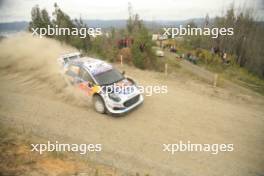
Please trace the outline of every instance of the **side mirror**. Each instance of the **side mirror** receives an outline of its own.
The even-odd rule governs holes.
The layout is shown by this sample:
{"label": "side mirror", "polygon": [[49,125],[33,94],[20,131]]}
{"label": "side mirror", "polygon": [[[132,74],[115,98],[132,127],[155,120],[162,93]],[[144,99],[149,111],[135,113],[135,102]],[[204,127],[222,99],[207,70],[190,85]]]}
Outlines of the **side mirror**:
{"label": "side mirror", "polygon": [[122,73],[123,77],[125,75],[125,71],[123,69]]}

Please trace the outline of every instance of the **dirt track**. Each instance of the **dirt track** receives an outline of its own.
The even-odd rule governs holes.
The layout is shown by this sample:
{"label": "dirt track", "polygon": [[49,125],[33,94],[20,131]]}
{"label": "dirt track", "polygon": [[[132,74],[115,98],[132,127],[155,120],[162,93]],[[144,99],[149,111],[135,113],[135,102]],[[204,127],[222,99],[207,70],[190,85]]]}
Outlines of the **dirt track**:
{"label": "dirt track", "polygon": [[[166,78],[160,73],[140,70],[125,66],[126,73],[135,78],[140,85],[168,85],[168,94],[163,94],[146,97],[143,106],[121,118],[116,118],[98,114],[94,112],[89,103],[82,99],[69,88],[67,88],[53,65],[57,62],[54,59],[65,50],[72,50],[56,42],[45,39],[32,39],[28,34],[16,39],[0,42],[0,63],[1,71],[0,82],[0,120],[9,125],[14,125],[20,128],[22,124],[26,130],[54,141],[57,140],[62,143],[103,143],[103,152],[96,154],[90,154],[86,156],[93,160],[114,166],[128,172],[148,173],[152,175],[201,175],[205,176],[222,175],[234,176],[259,175],[264,174],[264,122],[263,97],[249,94],[245,95],[233,90],[214,89],[209,85],[183,77],[173,76]],[[162,151],[162,143],[177,143],[181,140],[196,143],[234,143],[234,152],[220,153],[216,156],[206,152],[182,152],[171,155]]]}

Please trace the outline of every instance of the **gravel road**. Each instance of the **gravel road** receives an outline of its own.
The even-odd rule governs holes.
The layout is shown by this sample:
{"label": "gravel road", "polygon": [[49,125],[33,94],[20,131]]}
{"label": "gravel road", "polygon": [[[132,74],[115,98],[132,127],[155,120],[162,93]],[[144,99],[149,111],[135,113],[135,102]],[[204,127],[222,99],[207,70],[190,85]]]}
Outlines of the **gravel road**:
{"label": "gravel road", "polygon": [[[263,97],[252,94],[244,94],[234,90],[227,90],[213,87],[204,83],[175,75],[167,77],[160,73],[139,70],[128,66],[118,67],[125,70],[128,75],[134,77],[138,83],[145,86],[150,85],[168,85],[168,94],[157,94],[150,96],[145,96],[145,104],[123,117],[113,117],[97,114],[91,107],[90,101],[82,98],[71,89],[66,87],[55,66],[57,56],[64,51],[73,49],[48,39],[39,39],[33,38],[26,34],[5,40],[0,43],[0,120],[7,125],[11,125],[19,128],[23,127],[25,131],[44,137],[52,141],[58,141],[62,143],[101,143],[104,151],[97,153],[89,153],[85,156],[92,160],[116,167],[127,172],[137,172],[154,175],[222,176],[232,176],[236,175],[243,176],[251,175],[256,176],[264,175],[264,120]],[[178,152],[173,155],[163,151],[163,144],[178,143],[179,141],[204,144],[223,143],[234,143],[234,152],[221,152],[216,155],[206,152]]]}

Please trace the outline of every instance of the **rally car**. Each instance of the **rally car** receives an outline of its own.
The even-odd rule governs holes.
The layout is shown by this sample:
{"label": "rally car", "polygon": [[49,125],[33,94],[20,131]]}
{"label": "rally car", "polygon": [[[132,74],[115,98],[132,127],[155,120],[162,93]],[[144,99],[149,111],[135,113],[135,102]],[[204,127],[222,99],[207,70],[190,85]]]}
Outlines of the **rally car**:
{"label": "rally car", "polygon": [[64,74],[72,85],[76,86],[88,96],[92,97],[94,109],[99,113],[122,114],[131,110],[143,103],[143,97],[136,84],[132,79],[124,76],[124,73],[121,73],[111,65],[108,63],[98,59],[86,57],[79,58],[69,61],[65,67],[65,72]]}

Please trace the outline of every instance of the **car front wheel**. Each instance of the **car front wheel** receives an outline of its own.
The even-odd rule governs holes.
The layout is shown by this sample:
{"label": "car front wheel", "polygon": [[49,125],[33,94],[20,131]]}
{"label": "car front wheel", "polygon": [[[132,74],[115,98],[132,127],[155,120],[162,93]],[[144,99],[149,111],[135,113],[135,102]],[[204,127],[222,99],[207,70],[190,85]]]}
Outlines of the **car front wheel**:
{"label": "car front wheel", "polygon": [[100,98],[102,97],[98,95],[94,95],[93,98],[93,104],[94,108],[96,111],[97,112],[103,114],[107,111],[106,110],[105,104],[102,98]]}

